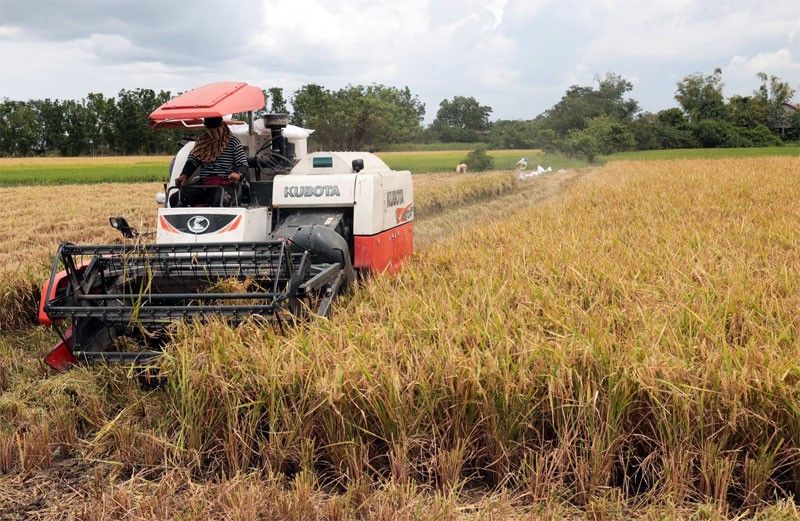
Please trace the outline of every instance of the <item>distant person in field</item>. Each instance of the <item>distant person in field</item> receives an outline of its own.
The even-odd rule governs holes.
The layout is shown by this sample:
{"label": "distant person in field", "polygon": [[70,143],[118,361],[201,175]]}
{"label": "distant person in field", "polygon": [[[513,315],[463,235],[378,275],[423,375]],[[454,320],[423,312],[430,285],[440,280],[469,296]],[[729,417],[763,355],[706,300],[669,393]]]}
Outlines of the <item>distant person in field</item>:
{"label": "distant person in field", "polygon": [[[224,193],[225,200],[231,199],[237,183],[248,174],[248,166],[242,143],[230,130],[220,117],[204,118],[205,133],[196,140],[195,145],[180,175],[176,180],[176,186],[183,187],[180,198],[183,205],[190,206],[218,206],[222,201],[218,199]],[[222,185],[223,190],[208,188]]]}

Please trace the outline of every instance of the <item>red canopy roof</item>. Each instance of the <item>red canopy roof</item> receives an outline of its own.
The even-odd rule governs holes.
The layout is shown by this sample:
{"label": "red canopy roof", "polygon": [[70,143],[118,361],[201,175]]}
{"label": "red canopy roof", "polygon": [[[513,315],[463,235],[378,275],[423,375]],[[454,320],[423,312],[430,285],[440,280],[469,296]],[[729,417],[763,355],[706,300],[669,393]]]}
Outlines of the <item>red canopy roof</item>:
{"label": "red canopy roof", "polygon": [[259,87],[240,82],[220,82],[206,85],[184,93],[162,105],[149,116],[150,126],[171,126],[200,123],[202,118],[213,117],[222,117],[233,113],[259,110],[265,106],[265,98],[262,91]]}

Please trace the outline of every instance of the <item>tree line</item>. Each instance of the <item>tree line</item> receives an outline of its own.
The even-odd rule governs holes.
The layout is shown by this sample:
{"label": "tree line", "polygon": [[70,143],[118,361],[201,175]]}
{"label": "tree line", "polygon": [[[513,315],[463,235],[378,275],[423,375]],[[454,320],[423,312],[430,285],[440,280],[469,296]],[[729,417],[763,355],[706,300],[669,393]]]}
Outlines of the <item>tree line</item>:
{"label": "tree line", "polygon": [[[312,146],[339,150],[378,150],[403,143],[482,143],[494,148],[543,148],[593,160],[598,155],[634,149],[764,146],[800,139],[800,114],[790,103],[796,91],[778,77],[758,74],[759,84],[751,95],[724,97],[721,71],[717,68],[712,74],[691,74],[676,84],[675,99],[678,106],[654,113],[642,111],[637,101],[627,96],[633,87],[630,81],[612,73],[596,78],[595,86],[572,85],[552,108],[529,120],[491,120],[492,108],[467,95],[441,101],[432,124],[423,126],[426,107],[409,89],[382,85],[351,85],[334,90],[315,84],[304,85],[288,99],[281,88],[274,87],[264,91],[269,103],[263,112],[290,113],[293,124],[315,129]],[[168,91],[139,88],[121,91],[113,98],[94,92],[79,100],[0,100],[0,156],[9,156],[173,153],[185,130],[154,130],[148,127],[147,115],[174,95]]]}
{"label": "tree line", "polygon": [[735,95],[728,98],[724,96],[721,70],[717,69],[711,74],[691,74],[677,83],[675,96],[678,106],[654,113],[642,111],[635,100],[625,95],[632,90],[632,83],[612,73],[596,79],[597,86],[571,86],[557,104],[530,122],[495,122],[495,128],[505,127],[504,134],[495,133],[493,145],[518,146],[524,144],[562,152],[592,160],[597,156],[628,150],[770,146],[779,146],[788,141],[800,141],[800,111],[791,102],[795,93],[788,83],[775,76],[757,75],[760,84],[749,96]]}

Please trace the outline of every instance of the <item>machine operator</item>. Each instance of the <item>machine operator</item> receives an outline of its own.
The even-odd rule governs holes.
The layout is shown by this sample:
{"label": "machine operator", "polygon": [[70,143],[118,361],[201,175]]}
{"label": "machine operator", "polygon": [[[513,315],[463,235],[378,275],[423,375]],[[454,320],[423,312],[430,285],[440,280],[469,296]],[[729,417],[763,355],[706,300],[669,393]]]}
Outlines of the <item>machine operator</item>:
{"label": "machine operator", "polygon": [[[197,139],[192,152],[189,156],[183,169],[175,184],[181,189],[180,199],[183,206],[218,206],[228,204],[238,184],[246,175],[248,171],[247,159],[241,141],[233,135],[221,117],[204,118],[205,133]],[[223,186],[222,190],[214,187]]]}

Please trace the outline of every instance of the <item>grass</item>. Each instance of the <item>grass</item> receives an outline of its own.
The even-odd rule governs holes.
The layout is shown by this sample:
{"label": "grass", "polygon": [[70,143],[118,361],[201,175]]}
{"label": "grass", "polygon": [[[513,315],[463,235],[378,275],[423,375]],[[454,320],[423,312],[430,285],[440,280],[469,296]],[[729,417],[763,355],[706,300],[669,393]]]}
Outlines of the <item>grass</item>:
{"label": "grass", "polygon": [[482,146],[489,147],[484,143],[479,143],[435,142],[433,143],[400,143],[391,145],[387,145],[382,149],[380,153],[386,152],[419,151],[451,151],[455,150],[468,151],[473,149],[478,146]]}
{"label": "grass", "polygon": [[187,324],[178,327],[162,365],[170,384],[163,393],[140,394],[122,371],[78,371],[50,378],[34,364],[41,340],[0,337],[0,426],[0,473],[0,496],[30,497],[37,474],[54,470],[65,452],[72,468],[95,461],[93,482],[59,505],[59,515],[78,511],[83,518],[226,516],[324,519],[593,518],[792,519],[798,515],[793,498],[800,494],[800,322],[800,217],[795,208],[800,189],[800,159],[786,157],[673,161],[617,161],[584,178],[559,199],[487,220],[477,220],[455,236],[424,248],[397,277],[377,276],[365,283],[327,319],[315,320],[279,334],[263,325]]}
{"label": "grass", "polygon": [[654,150],[622,152],[607,156],[604,160],[659,160],[682,159],[741,158],[779,156],[800,157],[800,145],[787,145],[783,146],[742,148],[684,149]]}
{"label": "grass", "polygon": [[[392,168],[398,170],[409,170],[413,172],[451,172],[455,170],[456,165],[462,162],[467,152],[462,150],[454,151],[428,151],[406,152],[384,152],[377,154]],[[494,167],[499,170],[511,170],[519,159],[523,157],[528,157],[529,165],[535,168],[537,163],[543,166],[551,166],[555,170],[563,168],[574,168],[588,166],[585,162],[568,158],[557,154],[546,154],[538,150],[494,150],[488,152],[495,160]]]}
{"label": "grass", "polygon": [[169,159],[150,160],[149,158],[141,158],[135,162],[125,163],[105,162],[107,158],[98,158],[98,161],[55,163],[43,163],[33,162],[29,164],[12,163],[6,164],[0,160],[0,187],[40,185],[115,183],[146,182],[166,182],[169,163]]}
{"label": "grass", "polygon": [[[151,157],[138,156],[131,157],[57,158],[10,158],[0,159],[0,187],[8,186],[108,183],[165,182],[171,158],[166,156]],[[409,170],[414,173],[437,172],[453,172],[467,153],[463,150],[427,151],[383,152],[377,154],[392,168],[398,170]],[[537,150],[499,150],[490,152],[495,159],[495,168],[499,170],[511,170],[521,157],[528,156],[530,163],[535,166],[537,162],[555,169],[586,166],[583,162],[568,159],[562,156],[544,154]]]}
{"label": "grass", "polygon": [[[65,158],[0,158],[0,187],[7,186],[149,182],[165,182],[171,157],[167,156],[130,156],[123,157]],[[468,151],[474,148],[473,144],[434,144],[415,146],[414,150],[386,151],[377,153],[391,168],[398,170],[409,170],[415,173],[432,172],[453,172],[457,164],[461,163]],[[800,157],[800,146],[791,145],[780,147],[721,149],[684,149],[622,152],[601,159],[603,163],[612,160],[638,160],[722,158],[782,156]],[[499,170],[511,170],[521,157],[528,157],[532,169],[538,164],[555,169],[587,167],[589,163],[557,154],[547,154],[537,150],[495,150],[489,152],[495,159],[495,168]]]}

